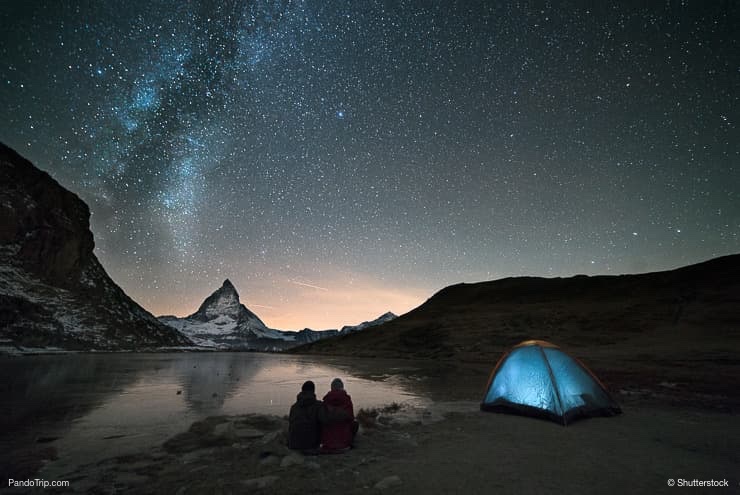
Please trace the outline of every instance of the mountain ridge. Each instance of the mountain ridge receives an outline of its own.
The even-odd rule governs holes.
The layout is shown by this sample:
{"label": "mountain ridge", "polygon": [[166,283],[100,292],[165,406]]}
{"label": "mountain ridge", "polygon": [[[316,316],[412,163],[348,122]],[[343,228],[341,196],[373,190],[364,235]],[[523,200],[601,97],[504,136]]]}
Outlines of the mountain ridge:
{"label": "mountain ridge", "polygon": [[373,320],[365,321],[359,324],[355,325],[346,325],[342,327],[339,331],[340,334],[345,334],[351,332],[359,331],[391,321],[399,317],[393,313],[389,311],[381,315],[377,318]]}
{"label": "mountain ridge", "polygon": [[443,288],[418,307],[394,320],[368,331],[298,348],[292,352],[370,356],[485,360],[522,340],[533,338],[553,341],[567,346],[596,348],[657,339],[676,330],[683,342],[698,339],[702,332],[712,330],[714,337],[727,336],[735,345],[739,337],[740,308],[740,255],[729,255],[675,269],[641,274],[578,276],[564,278],[512,277],[486,282],[456,284]]}

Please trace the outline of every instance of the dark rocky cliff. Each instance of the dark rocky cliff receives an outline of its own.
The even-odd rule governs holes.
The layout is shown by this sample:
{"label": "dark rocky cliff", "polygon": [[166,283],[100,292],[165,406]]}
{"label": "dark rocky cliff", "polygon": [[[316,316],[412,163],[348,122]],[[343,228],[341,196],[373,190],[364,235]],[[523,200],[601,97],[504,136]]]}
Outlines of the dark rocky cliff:
{"label": "dark rocky cliff", "polygon": [[33,347],[55,347],[67,349],[138,349],[191,344],[188,338],[159,321],[128,297],[109,277],[93,253],[94,239],[89,227],[90,210],[83,201],[8,147],[0,144],[0,337],[7,345]]}

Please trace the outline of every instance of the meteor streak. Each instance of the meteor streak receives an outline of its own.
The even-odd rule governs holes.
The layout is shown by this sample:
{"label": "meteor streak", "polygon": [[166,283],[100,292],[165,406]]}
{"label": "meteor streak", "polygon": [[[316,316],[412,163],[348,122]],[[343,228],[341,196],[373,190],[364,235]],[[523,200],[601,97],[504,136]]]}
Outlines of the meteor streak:
{"label": "meteor streak", "polygon": [[310,284],[305,283],[296,281],[290,281],[294,284],[307,287],[325,291],[329,291],[329,289]]}

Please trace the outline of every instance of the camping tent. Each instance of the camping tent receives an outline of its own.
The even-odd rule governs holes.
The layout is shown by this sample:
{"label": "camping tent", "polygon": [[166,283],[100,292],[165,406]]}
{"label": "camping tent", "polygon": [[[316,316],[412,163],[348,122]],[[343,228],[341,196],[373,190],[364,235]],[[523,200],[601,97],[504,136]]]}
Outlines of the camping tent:
{"label": "camping tent", "polygon": [[600,416],[609,416],[621,413],[619,407],[610,396],[597,378],[579,361],[573,358],[556,346],[545,341],[532,340],[519,343],[501,358],[492,372],[481,407],[485,411],[513,413],[547,418],[565,425],[577,417]]}

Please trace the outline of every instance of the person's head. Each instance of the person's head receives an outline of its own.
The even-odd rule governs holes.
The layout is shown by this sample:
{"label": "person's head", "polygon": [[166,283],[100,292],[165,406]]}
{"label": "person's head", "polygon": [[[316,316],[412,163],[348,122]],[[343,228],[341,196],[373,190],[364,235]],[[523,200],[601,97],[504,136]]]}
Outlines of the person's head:
{"label": "person's head", "polygon": [[337,378],[335,378],[331,383],[331,390],[342,390],[344,389],[344,385],[341,379]]}
{"label": "person's head", "polygon": [[304,383],[301,388],[302,392],[309,392],[314,393],[315,391],[315,386],[314,382],[309,380]]}

